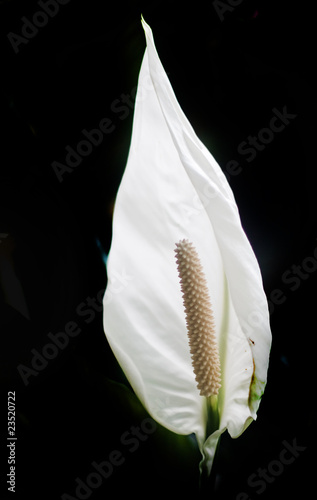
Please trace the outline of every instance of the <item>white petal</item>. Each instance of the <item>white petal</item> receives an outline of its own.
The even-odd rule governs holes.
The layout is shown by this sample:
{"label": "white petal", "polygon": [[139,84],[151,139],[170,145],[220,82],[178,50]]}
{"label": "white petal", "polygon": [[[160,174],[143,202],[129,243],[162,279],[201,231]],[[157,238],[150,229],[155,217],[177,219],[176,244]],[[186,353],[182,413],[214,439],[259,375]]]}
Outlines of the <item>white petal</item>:
{"label": "white petal", "polygon": [[230,296],[243,332],[252,349],[255,370],[249,400],[251,411],[254,419],[266,383],[271,339],[267,301],[263,289],[262,280],[258,264],[250,244],[242,228],[238,211],[231,189],[223,173],[213,157],[197,137],[178,104],[171,86],[161,64],[155,48],[151,28],[143,21],[149,54],[150,70],[162,111],[182,163],[199,196],[212,225],[218,246],[220,250],[228,283]]}
{"label": "white petal", "polygon": [[237,437],[243,432],[246,422],[250,419],[251,415],[250,409],[248,404],[250,385],[253,372],[253,361],[251,349],[241,329],[238,318],[232,305],[231,298],[226,287],[223,304],[224,306],[224,318],[220,335],[220,351],[224,386],[219,395],[220,428],[227,428],[232,437]]}
{"label": "white petal", "polygon": [[220,438],[222,433],[227,429],[225,428],[220,428],[211,434],[206,440],[203,445],[202,449],[202,453],[203,457],[200,463],[200,470],[201,476],[205,474],[209,475],[213,464],[218,444]]}
{"label": "white petal", "polygon": [[[128,161],[116,202],[112,243],[108,264],[108,286],[104,301],[104,328],[111,347],[139,398],[153,417],[169,429],[180,434],[196,433],[200,447],[210,466],[218,434],[205,443],[206,416],[205,399],[199,396],[191,364],[186,331],[185,318],[174,256],[175,243],[182,238],[187,238],[194,243],[204,268],[209,288],[219,343],[222,368],[222,386],[219,395],[221,433],[227,427],[232,437],[237,437],[255,415],[259,386],[265,384],[270,340],[266,302],[256,259],[242,229],[233,194],[219,166],[197,137],[178,103],[156,52],[150,28],[143,21],[147,42],[147,47],[140,72],[133,125],[133,132]],[[255,364],[255,397],[249,398],[253,369],[253,357]],[[249,329],[250,317],[255,324]],[[248,340],[251,331],[254,344]],[[126,273],[130,279],[121,279]]]}
{"label": "white petal", "polygon": [[[193,241],[200,256],[207,275],[212,278],[210,290],[216,321],[221,323],[224,277],[221,258],[209,220],[198,199],[197,194],[184,169],[161,110],[161,106],[149,74],[148,55],[146,51],[141,69],[134,116],[132,140],[127,165],[117,197],[114,218],[112,243],[108,261],[108,276],[109,282],[104,302],[104,325],[106,334],[114,353],[138,396],[152,416],[166,427],[180,434],[196,433],[202,441],[205,437],[206,420],[204,401],[197,389],[190,357],[182,298],[174,253],[175,243],[184,237]],[[117,277],[125,271],[131,278],[124,286],[119,284]],[[190,219],[192,214],[197,215],[193,225]]]}

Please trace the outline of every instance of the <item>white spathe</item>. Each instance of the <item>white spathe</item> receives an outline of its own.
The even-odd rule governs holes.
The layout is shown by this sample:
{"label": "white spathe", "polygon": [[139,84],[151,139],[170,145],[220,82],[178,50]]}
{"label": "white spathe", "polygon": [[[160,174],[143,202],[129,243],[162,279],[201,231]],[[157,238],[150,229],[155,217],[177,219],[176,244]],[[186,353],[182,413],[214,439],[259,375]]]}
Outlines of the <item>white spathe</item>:
{"label": "white spathe", "polygon": [[[152,417],[165,427],[179,434],[195,433],[208,470],[210,471],[219,435],[227,429],[232,438],[238,437],[254,419],[266,384],[271,338],[268,309],[258,264],[249,242],[242,228],[237,206],[229,184],[216,161],[198,138],[179,105],[156,51],[150,27],[142,20],[147,44],[139,76],[129,157],[116,200],[113,224],[113,237],[107,266],[108,284],[104,299],[104,329],[111,348],[137,395]],[[207,415],[205,398],[199,395],[191,362],[183,304],[174,253],[175,243],[184,238],[190,240],[197,250],[208,284],[220,353],[222,385],[218,395],[219,417],[219,429],[206,436]],[[117,276],[125,272],[130,278],[117,288]]]}

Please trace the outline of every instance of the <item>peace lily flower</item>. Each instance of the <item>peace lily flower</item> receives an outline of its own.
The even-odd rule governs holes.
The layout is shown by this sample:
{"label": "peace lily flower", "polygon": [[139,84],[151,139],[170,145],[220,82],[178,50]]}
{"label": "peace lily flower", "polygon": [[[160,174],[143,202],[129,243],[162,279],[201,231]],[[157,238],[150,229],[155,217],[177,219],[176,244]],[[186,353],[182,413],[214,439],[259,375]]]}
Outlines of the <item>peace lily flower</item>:
{"label": "peace lily flower", "polygon": [[[227,429],[232,438],[238,437],[255,418],[266,383],[271,339],[268,309],[258,264],[249,242],[241,226],[238,210],[231,188],[217,163],[198,138],[179,105],[156,51],[151,30],[142,18],[147,44],[140,72],[135,106],[132,137],[127,165],[117,196],[114,214],[112,243],[107,265],[108,283],[104,299],[104,329],[111,348],[141,402],[154,419],[173,432],[184,435],[195,433],[202,455],[200,471],[210,473],[219,437]],[[118,274],[124,269],[129,278],[119,291],[115,286]]]}

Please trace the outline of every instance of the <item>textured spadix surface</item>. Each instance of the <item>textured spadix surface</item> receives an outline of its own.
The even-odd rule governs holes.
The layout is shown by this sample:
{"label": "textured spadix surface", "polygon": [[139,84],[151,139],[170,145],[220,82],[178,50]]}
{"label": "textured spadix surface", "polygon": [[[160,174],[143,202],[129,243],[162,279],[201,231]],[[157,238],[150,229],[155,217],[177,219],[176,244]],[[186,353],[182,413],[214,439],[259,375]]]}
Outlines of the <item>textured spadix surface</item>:
{"label": "textured spadix surface", "polygon": [[[239,436],[255,416],[266,382],[271,337],[267,303],[256,258],[241,226],[238,210],[230,186],[217,163],[198,138],[180,107],[157,54],[150,27],[143,21],[147,45],[139,77],[130,150],[125,172],[118,192],[114,214],[112,243],[108,263],[108,284],[104,299],[104,327],[110,346],[139,398],[154,419],[178,434],[196,434],[206,465],[210,469],[218,438],[227,429],[232,437]],[[194,244],[204,270],[212,306],[221,366],[221,387],[218,394],[219,426],[210,436],[206,435],[207,420],[206,399],[199,394],[191,361],[183,304],[174,252],[175,242],[188,238]]]}
{"label": "textured spadix surface", "polygon": [[176,258],[186,316],[186,322],[193,367],[198,388],[201,396],[208,397],[212,395],[217,395],[220,387],[221,373],[218,346],[215,331],[215,327],[211,303],[207,284],[203,269],[196,250],[192,243],[184,239],[176,244]]}

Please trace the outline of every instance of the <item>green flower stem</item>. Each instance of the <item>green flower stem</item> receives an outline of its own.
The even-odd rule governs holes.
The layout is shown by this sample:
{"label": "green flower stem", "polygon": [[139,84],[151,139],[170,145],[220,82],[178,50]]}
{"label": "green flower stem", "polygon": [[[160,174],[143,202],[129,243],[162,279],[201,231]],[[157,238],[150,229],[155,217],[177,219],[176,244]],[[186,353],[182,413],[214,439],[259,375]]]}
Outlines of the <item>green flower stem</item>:
{"label": "green flower stem", "polygon": [[[206,404],[207,419],[206,430],[206,436],[209,436],[219,429],[219,418],[218,399],[218,395],[212,395],[205,398]],[[200,485],[200,490],[201,498],[205,498],[209,492],[209,498],[215,483],[216,476],[215,471],[215,467],[216,455],[210,476],[207,471],[206,462],[204,465],[204,460],[201,464]],[[218,451],[218,445],[217,448]]]}
{"label": "green flower stem", "polygon": [[207,414],[206,437],[210,435],[219,428],[219,421],[218,400],[218,396],[216,395],[212,395],[206,398]]}

